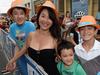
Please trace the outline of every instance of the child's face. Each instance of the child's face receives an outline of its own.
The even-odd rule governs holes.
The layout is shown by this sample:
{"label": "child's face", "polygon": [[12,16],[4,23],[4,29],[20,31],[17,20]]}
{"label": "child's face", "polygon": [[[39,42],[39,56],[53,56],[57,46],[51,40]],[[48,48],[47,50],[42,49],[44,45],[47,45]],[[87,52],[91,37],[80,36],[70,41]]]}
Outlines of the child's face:
{"label": "child's face", "polygon": [[69,66],[73,63],[74,57],[74,53],[72,49],[68,49],[67,51],[67,49],[63,49],[61,52],[61,53],[60,57],[62,61],[63,61],[65,66]]}
{"label": "child's face", "polygon": [[97,30],[94,30],[96,29],[92,26],[86,26],[82,27],[79,29],[80,33],[81,36],[84,41],[88,41],[94,39],[94,37],[97,32]]}
{"label": "child's face", "polygon": [[12,12],[13,18],[14,20],[17,24],[22,25],[26,19],[26,17],[25,13],[23,9],[14,8]]}

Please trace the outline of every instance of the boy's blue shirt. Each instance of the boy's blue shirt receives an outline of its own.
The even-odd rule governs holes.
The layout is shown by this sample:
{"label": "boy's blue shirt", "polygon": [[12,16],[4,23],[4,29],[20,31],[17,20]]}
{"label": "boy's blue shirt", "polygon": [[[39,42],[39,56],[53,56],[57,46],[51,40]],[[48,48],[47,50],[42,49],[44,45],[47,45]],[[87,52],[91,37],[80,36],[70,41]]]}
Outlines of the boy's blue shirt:
{"label": "boy's blue shirt", "polygon": [[9,34],[12,39],[15,40],[16,44],[20,47],[18,48],[22,48],[22,47],[25,42],[26,38],[27,38],[29,33],[36,30],[36,29],[35,25],[31,22],[30,21],[26,21],[22,24],[24,25],[19,25],[15,23],[11,24],[10,27],[10,33]]}

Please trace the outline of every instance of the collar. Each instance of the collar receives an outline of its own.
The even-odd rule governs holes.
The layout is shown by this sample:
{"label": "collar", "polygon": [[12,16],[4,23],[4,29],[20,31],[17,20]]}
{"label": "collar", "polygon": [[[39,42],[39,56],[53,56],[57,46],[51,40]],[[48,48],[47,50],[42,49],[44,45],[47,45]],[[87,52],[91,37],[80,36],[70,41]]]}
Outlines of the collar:
{"label": "collar", "polygon": [[[95,41],[93,47],[89,50],[92,51],[96,50],[100,48],[100,42],[95,39]],[[80,48],[79,46],[80,50],[85,51],[85,50],[82,45],[82,43],[79,44]]]}

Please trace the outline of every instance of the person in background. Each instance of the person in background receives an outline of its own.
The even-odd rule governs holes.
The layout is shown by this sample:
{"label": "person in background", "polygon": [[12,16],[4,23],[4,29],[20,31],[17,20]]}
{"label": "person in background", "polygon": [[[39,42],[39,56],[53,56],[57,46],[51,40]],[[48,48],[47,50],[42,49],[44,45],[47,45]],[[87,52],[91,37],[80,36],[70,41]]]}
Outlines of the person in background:
{"label": "person in background", "polygon": [[57,67],[60,73],[60,75],[86,75],[86,73],[82,67],[79,63],[80,62],[77,62],[74,58],[74,51],[75,53],[74,48],[74,44],[71,43],[71,42],[64,40],[62,40],[60,44],[59,44],[57,48],[58,51],[58,55],[61,61],[58,62]]}
{"label": "person in background", "polygon": [[97,75],[100,71],[100,66],[99,68],[100,64],[100,42],[95,39],[95,36],[97,32],[99,27],[97,23],[96,25],[96,21],[94,17],[89,15],[85,16],[83,16],[79,22],[79,24],[77,28],[77,29],[79,32],[82,39],[82,42],[75,46],[75,52],[77,56],[80,61],[80,62],[82,65],[87,74],[88,75]]}
{"label": "person in background", "polygon": [[51,1],[47,1],[41,6],[40,7],[40,8],[37,14],[37,30],[35,32],[31,32],[28,37],[25,44],[21,50],[9,61],[6,67],[6,70],[11,71],[9,70],[13,69],[13,66],[16,61],[17,60],[24,54],[25,54],[26,51],[28,51],[28,55],[41,66],[42,66],[44,70],[49,74],[47,75],[59,75],[59,73],[57,69],[55,59],[56,55],[56,51],[57,45],[59,42],[61,38],[61,33],[60,26],[58,22],[57,13],[55,6]]}
{"label": "person in background", "polygon": [[2,25],[3,23],[2,29],[6,31],[8,34],[9,30],[9,26],[8,21],[4,20],[6,21],[3,21]]}
{"label": "person in background", "polygon": [[32,23],[36,22],[37,18],[37,17],[36,13],[33,17],[32,15],[31,22],[34,22]]}
{"label": "person in background", "polygon": [[99,24],[100,26],[100,11],[98,11],[96,15],[96,20],[98,25]]}
{"label": "person in background", "polygon": [[75,45],[76,45],[76,41],[75,43],[76,40],[73,39],[77,37],[74,37],[74,34],[71,32],[73,27],[74,27],[74,22],[71,17],[71,15],[69,11],[66,11],[66,15],[65,15],[63,20],[61,30],[62,28],[62,38],[67,40],[71,42]]}
{"label": "person in background", "polygon": [[60,26],[62,26],[62,22],[63,22],[64,15],[60,15],[62,16],[59,16],[59,22]]}
{"label": "person in background", "polygon": [[33,22],[35,25],[37,29],[37,22],[36,24],[37,17],[36,13],[33,17],[32,15],[31,22]]}
{"label": "person in background", "polygon": [[66,11],[66,15],[65,15],[62,23],[63,25],[67,25],[68,27],[72,24],[69,23],[72,21],[71,15],[69,11]]}
{"label": "person in background", "polygon": [[[96,17],[97,25],[98,23],[100,27],[100,8],[98,12],[97,12]],[[96,39],[100,41],[100,29],[99,29],[96,36]]]}
{"label": "person in background", "polygon": [[[29,14],[30,9],[20,5],[17,5],[12,7],[8,10],[7,15],[8,13],[8,17],[9,15],[12,19],[13,17],[14,23],[11,24],[9,29],[10,29],[9,35],[14,41],[15,39],[16,44],[16,48],[19,50],[15,50],[15,54],[14,55],[18,54],[16,53],[20,51],[24,44],[26,39],[30,32],[35,31],[35,29],[36,29],[34,24],[32,22],[28,21],[26,21],[26,19]],[[25,75],[24,72],[20,71],[25,68],[20,64],[23,64],[24,60],[23,62],[23,56],[21,56],[17,61],[17,63],[16,61],[19,72],[17,72],[18,74],[15,75],[21,75],[19,74],[20,72],[21,74],[22,75]],[[15,67],[12,68],[15,69]]]}
{"label": "person in background", "polygon": [[0,18],[0,27],[2,30],[2,20]]}
{"label": "person in background", "polygon": [[[69,29],[73,24],[71,17],[71,15],[69,11],[66,11],[66,15],[65,15],[63,20],[62,23],[63,30],[62,31],[62,35],[65,40],[66,37],[65,36],[69,35],[67,34]],[[66,33],[66,34],[65,35],[65,33]]]}

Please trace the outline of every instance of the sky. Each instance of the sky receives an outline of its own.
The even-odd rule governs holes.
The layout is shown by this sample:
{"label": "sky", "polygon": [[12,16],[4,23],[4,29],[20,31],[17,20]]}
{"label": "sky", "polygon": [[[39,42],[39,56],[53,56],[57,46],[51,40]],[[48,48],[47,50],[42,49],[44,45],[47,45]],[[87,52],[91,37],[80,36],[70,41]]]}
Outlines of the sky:
{"label": "sky", "polygon": [[13,0],[0,0],[0,13],[6,13],[9,8],[11,7],[11,4]]}

